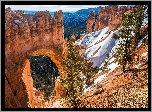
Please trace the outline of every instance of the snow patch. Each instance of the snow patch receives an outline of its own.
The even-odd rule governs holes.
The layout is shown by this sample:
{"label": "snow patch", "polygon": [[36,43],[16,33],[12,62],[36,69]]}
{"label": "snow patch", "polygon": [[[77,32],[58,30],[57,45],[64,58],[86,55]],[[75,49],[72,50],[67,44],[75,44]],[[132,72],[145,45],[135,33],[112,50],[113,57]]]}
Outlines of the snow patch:
{"label": "snow patch", "polygon": [[108,66],[107,68],[111,69],[108,73],[108,74],[114,70],[115,68],[119,66],[118,63],[118,62],[114,63],[113,63],[109,65]]}
{"label": "snow patch", "polygon": [[114,58],[114,57],[110,59],[109,62],[109,63],[113,62],[116,58]]}
{"label": "snow patch", "polygon": [[85,87],[84,92],[90,91],[95,85],[93,84],[87,88],[86,89],[86,85],[85,84],[84,89]]}
{"label": "snow patch", "polygon": [[145,26],[148,22],[148,18],[144,18],[142,25],[142,27],[141,28]]}
{"label": "snow patch", "polygon": [[100,33],[97,37],[97,38],[94,39],[92,43],[87,47],[89,47],[93,45],[100,40],[105,38],[108,34],[105,33],[108,31],[109,27],[107,27],[103,29],[102,30]]}
{"label": "snow patch", "polygon": [[98,48],[102,45],[99,43],[87,49],[85,53],[84,53],[88,58],[92,57],[93,53],[98,49],[100,49]]}
{"label": "snow patch", "polygon": [[142,44],[143,39],[142,38],[138,44],[138,49]]}
{"label": "snow patch", "polygon": [[[93,67],[100,67],[102,63],[103,63],[105,59],[107,54],[110,53],[113,48],[114,46],[115,48],[116,43],[117,39],[116,41],[113,37],[112,39],[113,34],[117,34],[117,35],[121,32],[117,31],[119,30],[113,31],[112,30],[110,34],[107,34],[107,32],[109,28],[110,27],[105,27],[104,29],[94,32],[92,32],[88,34],[85,35],[79,42],[75,42],[75,45],[80,45],[86,47],[87,49],[84,54],[86,56],[91,60],[92,63],[93,61]],[[98,44],[95,44],[96,43]]]}
{"label": "snow patch", "polygon": [[[108,68],[111,70],[109,72],[105,74],[100,76],[96,79],[94,80],[94,84],[93,84],[87,88],[86,89],[86,85],[85,84],[84,89],[85,87],[84,92],[90,91],[97,83],[99,83],[109,75],[109,73],[111,73],[115,68],[119,66],[117,62],[115,63],[111,63],[113,64],[108,65]],[[98,73],[98,74],[102,72],[102,71],[101,69]]]}
{"label": "snow patch", "polygon": [[138,44],[138,49],[142,44],[144,39],[148,37],[148,33],[144,38],[142,38]]}
{"label": "snow patch", "polygon": [[85,35],[82,39],[82,41],[78,44],[85,47],[88,47],[95,39],[96,38],[97,38],[100,33],[101,31],[102,33],[102,30],[98,30],[100,31],[92,32],[90,33]]}
{"label": "snow patch", "polygon": [[21,21],[19,20],[15,20],[13,21],[17,24],[21,23]]}
{"label": "snow patch", "polygon": [[109,65],[108,66],[107,68],[111,70],[107,73],[98,77],[95,81],[94,79],[94,84],[96,84],[108,76],[109,74],[110,73],[117,67],[119,66],[117,62],[115,63],[113,63]]}
{"label": "snow patch", "polygon": [[141,55],[144,56],[145,56],[149,53],[147,52],[146,52]]}
{"label": "snow patch", "polygon": [[103,70],[99,70],[97,74],[101,73],[102,71]]}
{"label": "snow patch", "polygon": [[106,78],[107,74],[105,74],[100,76],[95,80],[94,81],[95,86],[98,82],[99,82],[105,78]]}
{"label": "snow patch", "polygon": [[137,68],[138,68],[143,64],[139,64],[134,67]]}
{"label": "snow patch", "polygon": [[[93,67],[100,67],[102,63],[103,63],[105,59],[107,54],[111,52],[113,48],[116,44],[116,40],[112,38],[113,34],[119,34],[119,31],[117,30],[113,32],[111,32],[111,33],[106,39],[96,45],[95,45],[92,47],[87,49],[86,52],[85,52],[88,57],[90,57],[90,58],[93,63]],[[97,49],[98,49],[97,53],[93,56],[91,56]]]}
{"label": "snow patch", "polygon": [[98,51],[93,57],[101,56],[102,55],[106,52],[108,47],[109,47],[111,40],[112,40],[116,41],[112,38],[111,38],[113,34],[112,32],[108,37],[108,38],[104,40],[104,41],[100,43],[101,47]]}
{"label": "snow patch", "polygon": [[105,33],[108,31],[109,27],[107,27],[103,29],[95,32],[91,32],[91,33],[85,35],[82,39],[83,40],[76,43],[77,44],[83,46],[87,48],[92,45],[93,45],[102,38],[106,37]]}

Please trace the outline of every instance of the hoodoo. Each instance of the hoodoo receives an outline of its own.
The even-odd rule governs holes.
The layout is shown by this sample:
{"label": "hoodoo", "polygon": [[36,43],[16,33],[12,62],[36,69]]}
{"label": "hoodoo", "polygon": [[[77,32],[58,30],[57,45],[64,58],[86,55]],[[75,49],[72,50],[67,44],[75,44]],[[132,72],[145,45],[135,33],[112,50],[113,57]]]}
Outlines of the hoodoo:
{"label": "hoodoo", "polygon": [[[92,12],[90,12],[90,15],[87,21],[87,25],[86,32],[89,33],[93,31],[97,31],[102,29],[108,26],[110,30],[112,30],[117,29],[120,25],[124,16],[124,12],[125,12],[131,9],[132,8],[122,7],[118,8],[118,6],[116,5],[111,5],[113,6],[108,6],[104,8],[106,9],[102,8],[100,9],[98,15],[96,19],[95,18],[95,14]],[[95,25],[93,28],[94,23]]]}

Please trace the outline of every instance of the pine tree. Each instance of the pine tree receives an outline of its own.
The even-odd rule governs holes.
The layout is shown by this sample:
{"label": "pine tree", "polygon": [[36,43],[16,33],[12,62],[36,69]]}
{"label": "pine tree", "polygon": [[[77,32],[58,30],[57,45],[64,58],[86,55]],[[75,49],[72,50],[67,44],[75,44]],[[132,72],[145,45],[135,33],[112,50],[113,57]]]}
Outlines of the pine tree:
{"label": "pine tree", "polygon": [[122,22],[122,27],[119,31],[120,33],[119,35],[115,35],[112,37],[116,39],[120,39],[122,40],[120,44],[119,43],[119,48],[116,49],[116,54],[118,57],[118,64],[122,65],[123,67],[123,71],[125,71],[125,68],[127,63],[130,64],[133,62],[133,58],[131,58],[135,55],[135,51],[137,44],[138,46],[138,42],[140,38],[140,29],[142,25],[144,18],[145,5],[136,5],[130,12],[126,12],[125,15],[125,17],[123,21]]}
{"label": "pine tree", "polygon": [[91,84],[90,80],[93,75],[94,74],[98,72],[99,70],[99,68],[97,67],[92,67],[93,63],[94,62],[90,62],[90,61],[85,55],[83,59],[82,57],[82,63],[81,67],[82,65],[81,69],[83,76],[84,74],[85,79],[85,83],[87,87],[91,85]]}
{"label": "pine tree", "polygon": [[76,46],[74,44],[74,39],[72,38],[69,42],[68,44],[67,59],[64,59],[63,62],[64,66],[65,64],[66,70],[66,76],[65,78],[61,78],[61,84],[65,87],[67,91],[67,95],[64,99],[64,102],[69,103],[75,108],[78,108],[79,102],[80,104],[79,98],[81,94],[83,91],[84,83],[82,78],[82,74],[80,74],[82,62],[80,58],[78,50],[76,50]]}
{"label": "pine tree", "polygon": [[75,108],[78,108],[78,106],[80,103],[81,96],[84,89],[84,86],[85,84],[89,86],[90,84],[90,80],[93,74],[93,73],[97,73],[98,71],[97,67],[95,68],[92,67],[93,62],[92,64],[85,56],[85,58],[80,55],[78,49],[77,50],[77,46],[74,45],[74,43],[76,40],[77,39],[73,37],[69,40],[68,45],[68,50],[67,52],[66,59],[63,59],[63,65],[65,66],[66,70],[65,74],[65,78],[61,78],[61,83],[65,88],[67,90],[67,94],[65,98],[64,97],[64,102],[69,103]]}
{"label": "pine tree", "polygon": [[133,13],[131,12],[129,12],[125,14],[125,17],[123,21],[122,22],[122,27],[119,32],[121,33],[118,35],[114,35],[113,38],[117,39],[121,39],[121,42],[119,44],[119,48],[116,49],[116,53],[118,57],[117,59],[118,63],[119,64],[123,66],[123,71],[125,71],[125,68],[127,63],[131,63],[132,62],[132,58],[131,58],[134,54],[134,50],[131,48],[133,48],[131,42],[132,44],[132,39],[134,39],[132,34],[133,30],[133,23],[132,19],[133,17]]}
{"label": "pine tree", "polygon": [[141,39],[140,34],[140,29],[142,25],[145,15],[144,14],[145,9],[145,5],[136,5],[133,11],[134,17],[133,21],[134,19],[134,26],[135,32],[134,30],[135,35],[136,39],[135,37],[135,43],[137,47],[138,40]]}

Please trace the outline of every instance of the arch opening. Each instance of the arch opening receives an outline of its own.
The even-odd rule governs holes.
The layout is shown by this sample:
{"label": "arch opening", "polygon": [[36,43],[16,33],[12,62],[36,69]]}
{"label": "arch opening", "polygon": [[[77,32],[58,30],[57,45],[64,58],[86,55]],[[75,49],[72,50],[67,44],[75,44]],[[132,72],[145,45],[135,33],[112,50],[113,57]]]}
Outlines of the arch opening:
{"label": "arch opening", "polygon": [[57,67],[55,63],[47,56],[43,55],[38,55],[40,56],[33,56],[29,59],[30,63],[30,72],[33,79],[33,86],[38,90],[42,92],[44,92],[44,97],[47,101],[48,100],[50,95],[53,96],[55,96],[55,92],[54,89],[55,85],[55,81],[59,75],[59,72]]}

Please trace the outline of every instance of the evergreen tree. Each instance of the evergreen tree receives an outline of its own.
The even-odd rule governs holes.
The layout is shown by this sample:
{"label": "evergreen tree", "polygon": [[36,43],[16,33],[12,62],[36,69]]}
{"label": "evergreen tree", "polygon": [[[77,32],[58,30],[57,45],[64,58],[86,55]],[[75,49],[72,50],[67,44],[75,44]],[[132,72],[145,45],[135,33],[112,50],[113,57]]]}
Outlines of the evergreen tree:
{"label": "evergreen tree", "polygon": [[98,72],[99,70],[99,68],[97,67],[93,68],[95,67],[92,67],[93,63],[91,62],[90,61],[85,55],[82,59],[82,63],[81,67],[82,65],[81,69],[83,76],[84,74],[85,80],[84,79],[86,86],[90,86],[91,84],[90,80],[93,75],[94,74]]}
{"label": "evergreen tree", "polygon": [[131,63],[132,62],[132,58],[130,58],[134,55],[134,51],[131,42],[132,44],[132,40],[134,39],[132,34],[133,30],[133,23],[132,19],[133,17],[133,13],[131,12],[129,12],[125,14],[125,17],[123,21],[122,22],[122,27],[119,32],[121,33],[118,35],[114,35],[113,38],[117,39],[121,39],[121,42],[119,44],[119,48],[116,49],[116,53],[118,58],[117,57],[118,64],[122,65],[123,67],[123,71],[125,71],[125,67],[127,63]]}
{"label": "evergreen tree", "polygon": [[65,88],[67,90],[67,94],[65,98],[64,97],[64,102],[69,103],[75,108],[78,108],[78,106],[80,102],[79,98],[81,94],[83,91],[84,83],[82,78],[82,74],[80,74],[82,62],[79,55],[79,51],[77,49],[76,51],[76,46],[74,44],[74,40],[72,37],[71,41],[70,39],[68,45],[67,58],[63,60],[63,64],[65,65],[66,69],[66,76],[65,78],[61,78],[61,83]]}
{"label": "evergreen tree", "polygon": [[136,31],[134,31],[136,39],[135,37],[135,44],[137,45],[138,44],[138,40],[141,39],[140,34],[140,29],[141,27],[145,16],[144,13],[146,9],[145,10],[146,6],[144,5],[136,5],[133,11],[134,17],[134,30]]}
{"label": "evergreen tree", "polygon": [[96,68],[93,68],[92,65],[94,63],[92,63],[85,57],[80,56],[79,52],[77,48],[78,47],[74,45],[75,40],[76,42],[76,37],[75,39],[73,34],[73,37],[69,40],[68,45],[68,49],[66,57],[66,59],[63,59],[63,65],[65,66],[66,70],[65,74],[65,78],[61,78],[61,83],[65,88],[67,90],[67,94],[65,98],[64,97],[64,102],[69,103],[75,108],[78,108],[78,106],[80,103],[81,95],[84,89],[84,84],[87,83],[85,84],[89,86],[90,84],[90,80],[93,74],[94,73],[98,72],[97,66]]}
{"label": "evergreen tree", "polygon": [[140,29],[142,25],[144,18],[145,5],[137,5],[129,12],[125,13],[125,17],[123,21],[122,22],[122,27],[119,31],[120,33],[119,35],[115,35],[112,37],[116,39],[120,39],[122,40],[120,44],[119,43],[119,48],[116,49],[116,54],[118,58],[118,60],[117,58],[119,64],[122,65],[123,65],[123,72],[125,69],[126,63],[131,64],[133,60],[132,61],[132,57],[135,55],[135,51],[136,47],[138,44],[140,37]]}

